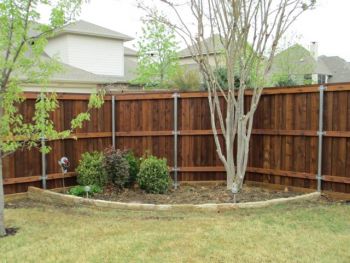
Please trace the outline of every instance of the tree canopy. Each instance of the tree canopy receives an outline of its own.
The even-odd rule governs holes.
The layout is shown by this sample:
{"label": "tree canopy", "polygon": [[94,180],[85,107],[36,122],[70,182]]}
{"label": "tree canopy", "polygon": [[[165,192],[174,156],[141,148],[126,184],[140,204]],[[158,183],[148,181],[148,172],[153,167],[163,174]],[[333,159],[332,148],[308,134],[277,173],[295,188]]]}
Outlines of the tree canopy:
{"label": "tree canopy", "polygon": [[[60,69],[60,64],[56,59],[42,56],[49,37],[53,36],[59,28],[72,21],[79,12],[83,0],[1,0],[0,5],[0,132],[0,236],[5,235],[4,218],[4,197],[2,175],[2,158],[20,148],[26,148],[39,147],[41,139],[54,140],[67,137],[75,129],[82,126],[84,121],[90,120],[89,111],[94,108],[99,108],[103,103],[103,91],[91,95],[87,111],[79,113],[71,122],[71,128],[61,131],[56,130],[50,116],[59,106],[56,94],[45,90],[44,86],[50,82],[50,77]],[[19,104],[24,101],[22,85],[26,83],[30,83],[44,88],[35,103],[35,112],[30,122],[26,122],[19,110]],[[46,6],[50,11],[50,17],[48,23],[41,23],[41,16],[38,10],[42,6]],[[49,152],[50,148],[46,146],[39,149],[44,152]]]}
{"label": "tree canopy", "polygon": [[149,88],[166,88],[169,86],[169,82],[177,72],[178,68],[177,44],[173,29],[158,21],[153,19],[149,20],[145,20],[145,25],[142,29],[142,35],[137,43],[138,51],[138,64],[136,72],[137,76],[133,82]]}

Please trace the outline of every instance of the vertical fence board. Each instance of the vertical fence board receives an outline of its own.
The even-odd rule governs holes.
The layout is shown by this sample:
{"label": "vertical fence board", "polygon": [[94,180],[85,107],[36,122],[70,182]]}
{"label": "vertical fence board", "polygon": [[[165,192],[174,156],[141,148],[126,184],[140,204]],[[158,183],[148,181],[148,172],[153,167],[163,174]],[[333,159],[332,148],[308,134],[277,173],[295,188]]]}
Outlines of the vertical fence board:
{"label": "vertical fence board", "polygon": [[[247,180],[268,183],[316,189],[316,180],[311,178],[317,174],[317,160],[318,142],[317,138],[319,97],[317,86],[283,89],[266,89],[255,114],[249,154]],[[174,106],[170,91],[163,93],[127,94],[115,94],[116,98],[115,116],[117,137],[116,146],[121,149],[132,149],[139,157],[147,151],[157,156],[166,158],[169,166],[173,166],[173,156],[174,139],[172,134],[174,118],[173,114]],[[216,152],[216,147],[211,130],[210,112],[206,93],[181,93],[178,102],[178,129],[181,133],[178,137],[178,165],[180,169],[178,176],[180,181],[213,180],[225,180],[225,175],[222,171],[222,164]],[[350,84],[333,85],[325,92],[324,113],[324,129],[327,133],[324,138],[322,159],[323,169],[322,174],[331,179],[323,183],[323,189],[350,194]],[[91,111],[91,120],[76,132],[87,136],[76,140],[71,139],[49,142],[53,150],[47,156],[47,172],[49,176],[60,172],[57,162],[60,157],[67,156],[71,162],[70,171],[74,171],[83,153],[87,151],[101,151],[112,145],[111,134],[112,130],[111,119],[111,101],[107,95],[104,106],[99,110]],[[20,150],[8,157],[4,158],[5,193],[25,192],[29,186],[41,186],[39,178],[41,171],[40,152],[36,149]],[[80,112],[87,109],[88,96],[84,95],[69,96],[61,95],[59,99],[60,108],[51,116],[58,130],[69,129],[70,120]],[[34,113],[35,95],[28,98],[18,109],[23,114],[25,122],[30,122]],[[48,179],[48,188],[62,187],[62,179]],[[76,184],[75,177],[65,179],[67,185]],[[249,109],[251,97],[246,96],[245,110]],[[223,138],[219,135],[221,146],[225,153]],[[225,106],[222,102],[223,115],[225,119]],[[292,172],[296,172],[299,177],[295,177]],[[302,177],[306,173],[310,178]],[[255,173],[248,169],[255,168]],[[25,182],[20,180],[30,180]]]}

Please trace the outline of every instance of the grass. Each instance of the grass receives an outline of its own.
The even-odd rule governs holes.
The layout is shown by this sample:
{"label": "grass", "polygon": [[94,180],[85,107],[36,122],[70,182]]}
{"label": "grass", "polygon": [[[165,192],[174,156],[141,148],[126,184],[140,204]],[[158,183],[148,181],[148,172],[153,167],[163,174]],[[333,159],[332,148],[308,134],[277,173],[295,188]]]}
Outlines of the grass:
{"label": "grass", "polygon": [[296,204],[280,205],[268,208],[249,210],[239,210],[223,213],[191,213],[108,211],[99,211],[86,208],[73,208],[38,205],[28,208],[7,209],[5,214],[7,227],[19,227],[18,234],[0,240],[0,262],[328,262],[350,262],[350,206],[345,205],[303,202]]}

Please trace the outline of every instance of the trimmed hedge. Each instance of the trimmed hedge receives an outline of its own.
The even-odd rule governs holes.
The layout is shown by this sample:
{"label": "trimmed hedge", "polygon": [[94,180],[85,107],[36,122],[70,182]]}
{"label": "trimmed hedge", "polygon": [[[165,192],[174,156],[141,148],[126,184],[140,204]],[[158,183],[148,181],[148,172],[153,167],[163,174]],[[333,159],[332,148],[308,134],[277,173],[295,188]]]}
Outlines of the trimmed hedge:
{"label": "trimmed hedge", "polygon": [[169,188],[171,181],[168,168],[166,159],[159,159],[156,157],[151,155],[146,158],[142,162],[140,166],[140,170],[137,177],[137,181],[141,189],[143,189],[149,193],[157,193],[161,194],[166,192]]}
{"label": "trimmed hedge", "polygon": [[104,168],[103,167],[103,163],[104,157],[102,153],[98,152],[87,152],[83,154],[82,153],[82,157],[76,170],[77,174],[77,182],[81,185],[96,185],[102,187],[106,185],[108,181],[108,178]]}

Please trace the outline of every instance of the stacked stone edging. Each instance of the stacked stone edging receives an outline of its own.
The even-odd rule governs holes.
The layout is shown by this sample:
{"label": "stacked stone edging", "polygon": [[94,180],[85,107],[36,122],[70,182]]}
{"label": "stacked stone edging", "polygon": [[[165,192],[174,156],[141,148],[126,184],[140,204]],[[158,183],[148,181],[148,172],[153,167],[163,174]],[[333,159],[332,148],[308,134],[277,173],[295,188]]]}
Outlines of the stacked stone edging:
{"label": "stacked stone edging", "polygon": [[131,203],[117,202],[101,200],[89,199],[70,195],[66,195],[33,187],[28,187],[28,198],[32,200],[38,201],[51,204],[59,204],[71,206],[83,205],[88,207],[99,208],[120,209],[124,210],[147,211],[223,211],[232,210],[240,208],[258,208],[290,202],[310,200],[315,200],[320,197],[320,193],[316,192],[288,198],[281,198],[264,201],[242,203],[238,203],[198,204],[151,204]]}

